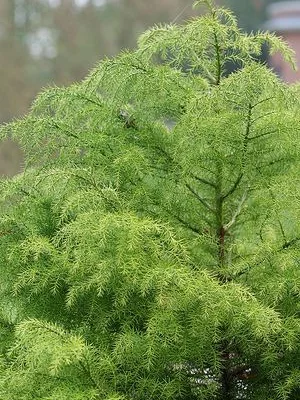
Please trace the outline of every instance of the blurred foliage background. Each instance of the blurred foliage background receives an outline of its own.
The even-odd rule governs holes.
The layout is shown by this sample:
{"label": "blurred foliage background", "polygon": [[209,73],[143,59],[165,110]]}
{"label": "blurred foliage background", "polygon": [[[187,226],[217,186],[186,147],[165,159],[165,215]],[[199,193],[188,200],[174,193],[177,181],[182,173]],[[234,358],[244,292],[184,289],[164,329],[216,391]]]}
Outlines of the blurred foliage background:
{"label": "blurred foliage background", "polygon": [[[121,49],[134,47],[139,34],[149,27],[156,23],[180,22],[194,15],[196,11],[192,8],[193,0],[0,0],[0,51],[1,55],[0,74],[0,123],[7,122],[22,115],[27,112],[33,99],[42,87],[53,84],[66,85],[73,81],[82,79],[99,59],[117,54]],[[218,0],[219,3],[232,9],[238,16],[241,28],[249,31],[258,29],[264,20],[266,6],[275,0]],[[0,146],[0,176],[11,176],[22,169],[22,153],[16,144],[11,141],[7,141]]]}

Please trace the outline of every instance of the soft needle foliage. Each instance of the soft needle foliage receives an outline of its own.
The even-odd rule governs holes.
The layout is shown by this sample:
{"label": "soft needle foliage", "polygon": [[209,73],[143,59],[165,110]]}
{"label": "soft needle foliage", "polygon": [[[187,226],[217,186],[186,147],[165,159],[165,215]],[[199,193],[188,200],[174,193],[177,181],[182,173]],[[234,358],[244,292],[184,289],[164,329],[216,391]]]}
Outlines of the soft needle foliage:
{"label": "soft needle foliage", "polygon": [[[95,399],[118,400],[190,400],[194,399],[297,400],[300,395],[299,301],[300,289],[300,190],[299,167],[300,91],[298,86],[286,86],[264,65],[257,62],[263,44],[267,42],[271,51],[282,51],[287,60],[293,61],[293,54],[280,39],[268,33],[246,35],[239,30],[234,16],[227,9],[215,8],[211,2],[206,2],[207,13],[182,25],[157,26],[140,36],[138,49],[101,62],[84,81],[65,88],[50,88],[41,93],[27,116],[2,128],[3,136],[11,134],[21,143],[27,154],[27,168],[23,174],[1,183],[0,247],[1,269],[0,358],[0,398],[4,400],[90,400]],[[227,77],[226,66],[232,61],[240,67]]]}

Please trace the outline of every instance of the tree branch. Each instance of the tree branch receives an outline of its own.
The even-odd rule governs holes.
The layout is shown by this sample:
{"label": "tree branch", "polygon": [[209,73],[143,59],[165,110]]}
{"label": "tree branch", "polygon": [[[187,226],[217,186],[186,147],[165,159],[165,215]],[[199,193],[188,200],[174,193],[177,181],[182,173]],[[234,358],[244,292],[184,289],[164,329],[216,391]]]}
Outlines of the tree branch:
{"label": "tree branch", "polygon": [[242,163],[242,169],[246,168],[245,167],[245,162],[249,139],[250,133],[250,129],[253,123],[252,116],[252,111],[253,107],[251,103],[249,103],[247,117],[246,129],[244,137],[243,149],[243,153],[242,158],[243,156]]}
{"label": "tree branch", "polygon": [[189,229],[193,232],[199,234],[201,233],[199,229],[199,228],[193,226],[186,221],[181,218],[181,217],[171,214],[171,215],[183,225]]}
{"label": "tree branch", "polygon": [[270,97],[263,99],[254,104],[252,108],[254,108],[261,104],[274,98],[274,96],[270,96]]}
{"label": "tree branch", "polygon": [[253,140],[269,135],[277,132],[277,130],[272,130],[274,131],[267,132],[257,135],[253,137],[249,137],[248,139],[249,141]]}
{"label": "tree branch", "polygon": [[248,191],[246,190],[243,195],[234,214],[231,220],[226,224],[224,226],[225,231],[229,230],[234,224],[235,223],[237,218],[240,214],[244,203],[245,202],[247,197],[247,193]]}
{"label": "tree branch", "polygon": [[213,33],[214,41],[214,45],[216,52],[216,74],[215,85],[219,85],[221,81],[222,70],[220,52],[221,54],[221,49],[215,29]]}
{"label": "tree branch", "polygon": [[[273,254],[278,253],[287,249],[294,245],[299,241],[300,241],[300,236],[298,237],[296,237],[286,242],[279,248],[275,250],[270,254]],[[248,272],[249,272],[249,270],[256,266],[257,266],[267,259],[264,257],[256,262],[251,266],[248,265],[247,267],[238,272],[234,274],[234,278],[237,278]],[[233,278],[232,276],[231,281]]]}
{"label": "tree branch", "polygon": [[216,185],[214,183],[207,180],[198,176],[194,175],[193,176],[192,174],[193,178],[202,183],[212,187],[215,189],[216,189]]}
{"label": "tree branch", "polygon": [[190,185],[186,183],[185,185],[194,196],[199,200],[201,204],[211,212],[215,214],[215,210],[198,194]]}
{"label": "tree branch", "polygon": [[103,104],[88,97],[83,94],[79,93],[75,93],[74,96],[80,99],[98,106],[99,107],[103,107]]}
{"label": "tree branch", "polygon": [[53,127],[66,134],[67,136],[75,138],[78,140],[80,139],[78,135],[75,134],[67,129],[62,127],[58,122],[54,121],[53,120],[52,125]]}
{"label": "tree branch", "polygon": [[300,237],[297,237],[291,240],[287,241],[286,241],[279,251],[285,250],[286,249],[292,246],[298,242],[299,240],[300,242]]}
{"label": "tree branch", "polygon": [[249,103],[248,108],[246,127],[243,144],[242,157],[242,171],[237,178],[233,185],[228,191],[227,193],[222,196],[223,200],[224,200],[229,196],[235,192],[235,191],[238,187],[244,175],[244,171],[246,159],[246,155],[248,146],[250,131],[250,130],[252,123],[252,111],[253,107],[251,103]]}
{"label": "tree branch", "polygon": [[224,200],[229,196],[234,193],[241,181],[243,177],[243,173],[240,173],[240,174],[237,178],[233,185],[228,191],[225,195],[222,196],[223,200]]}
{"label": "tree branch", "polygon": [[252,124],[253,124],[259,120],[268,116],[275,114],[275,111],[270,111],[272,112],[269,112],[258,117],[253,120],[252,119]]}

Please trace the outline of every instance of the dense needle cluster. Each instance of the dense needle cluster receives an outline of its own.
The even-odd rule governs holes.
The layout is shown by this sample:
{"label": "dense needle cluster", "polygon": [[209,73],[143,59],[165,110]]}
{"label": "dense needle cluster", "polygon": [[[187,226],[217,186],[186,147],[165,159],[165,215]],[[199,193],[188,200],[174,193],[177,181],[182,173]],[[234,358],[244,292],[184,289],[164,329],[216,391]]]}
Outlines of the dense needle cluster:
{"label": "dense needle cluster", "polygon": [[[300,395],[300,326],[299,322],[300,264],[300,219],[299,139],[300,115],[299,86],[286,86],[264,65],[256,61],[265,42],[271,52],[280,51],[292,63],[292,53],[280,39],[268,33],[244,34],[238,28],[235,18],[228,10],[214,7],[210,1],[197,1],[206,4],[207,13],[182,25],[157,26],[140,36],[137,50],[100,62],[85,80],[65,88],[49,88],[39,95],[27,116],[2,128],[2,136],[11,135],[20,142],[27,156],[26,171],[13,179],[1,181],[0,226],[0,398],[4,400],[90,400],[95,399],[118,400],[230,400],[297,400]],[[230,62],[238,67],[232,74],[225,73]]]}

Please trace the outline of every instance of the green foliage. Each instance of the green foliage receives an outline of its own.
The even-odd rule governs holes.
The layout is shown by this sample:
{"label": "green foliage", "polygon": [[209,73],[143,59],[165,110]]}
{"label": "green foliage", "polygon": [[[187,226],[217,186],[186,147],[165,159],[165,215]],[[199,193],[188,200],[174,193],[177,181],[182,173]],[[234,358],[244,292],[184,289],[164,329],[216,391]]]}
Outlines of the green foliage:
{"label": "green foliage", "polygon": [[[0,249],[1,269],[0,358],[0,398],[5,400],[124,399],[246,399],[299,399],[300,326],[299,317],[300,270],[299,265],[300,216],[299,187],[299,86],[285,86],[266,66],[254,61],[266,40],[272,49],[281,51],[289,61],[293,55],[279,39],[267,33],[246,35],[239,31],[234,16],[227,10],[215,8],[211,2],[196,2],[208,4],[208,13],[181,26],[158,26],[140,36],[138,49],[101,62],[84,81],[65,88],[48,88],[36,99],[28,116],[2,128],[3,135],[12,134],[23,146],[28,158],[26,171],[16,178],[1,182]],[[241,65],[237,71],[226,77],[226,65],[233,60]]]}

